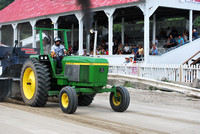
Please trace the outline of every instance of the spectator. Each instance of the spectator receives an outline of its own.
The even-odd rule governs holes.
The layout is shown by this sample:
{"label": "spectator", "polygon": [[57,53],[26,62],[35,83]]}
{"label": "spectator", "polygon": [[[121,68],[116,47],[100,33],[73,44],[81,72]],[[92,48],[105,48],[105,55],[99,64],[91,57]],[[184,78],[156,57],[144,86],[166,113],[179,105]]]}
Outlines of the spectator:
{"label": "spectator", "polygon": [[196,29],[193,29],[193,36],[192,34],[193,38],[193,39],[197,39],[198,36],[197,33]]}
{"label": "spectator", "polygon": [[187,29],[186,30],[185,28],[184,33],[188,38],[189,34],[189,33]]}
{"label": "spectator", "polygon": [[152,46],[152,51],[151,55],[158,55],[158,51],[154,43]]}
{"label": "spectator", "polygon": [[169,46],[167,48],[173,47],[177,45],[177,43],[175,39],[171,34],[170,36],[170,43],[166,46]]}
{"label": "spectator", "polygon": [[122,55],[123,53],[123,51],[121,51],[118,49],[117,55]]}
{"label": "spectator", "polygon": [[123,51],[124,47],[123,49],[123,46],[121,42],[119,46],[118,45],[118,50]]}
{"label": "spectator", "polygon": [[101,49],[99,47],[97,51],[96,50],[96,55],[100,55],[101,53]]}
{"label": "spectator", "polygon": [[165,48],[170,48],[171,47],[170,44],[170,38],[168,38],[166,45],[162,46]]}
{"label": "spectator", "polygon": [[123,65],[126,65],[130,62],[129,57],[125,57],[125,62],[124,60]]}
{"label": "spectator", "polygon": [[[158,46],[158,40],[159,39],[155,38],[155,45]],[[152,39],[152,44],[154,44],[153,40]]]}
{"label": "spectator", "polygon": [[133,65],[134,61],[133,62],[133,57],[130,57],[129,60],[130,62],[126,65],[130,66]]}
{"label": "spectator", "polygon": [[144,50],[141,45],[139,45],[138,52],[138,58],[141,58],[144,53]]}
{"label": "spectator", "polygon": [[184,40],[179,34],[178,41],[178,45],[183,45],[184,44]]}
{"label": "spectator", "polygon": [[136,57],[137,58],[139,54],[138,53],[138,48],[136,44],[135,47],[133,49],[132,54],[134,54],[134,61],[136,61]]}
{"label": "spectator", "polygon": [[129,50],[130,54],[134,51],[134,49],[133,45],[131,45]]}
{"label": "spectator", "polygon": [[128,54],[130,49],[127,43],[126,46],[125,45],[124,50],[125,54]]}
{"label": "spectator", "polygon": [[83,56],[87,56],[87,51],[85,50],[84,49]]}
{"label": "spectator", "polygon": [[184,32],[183,35],[184,42],[188,41],[188,38]]}
{"label": "spectator", "polygon": [[106,55],[106,53],[105,49],[102,49],[102,55]]}

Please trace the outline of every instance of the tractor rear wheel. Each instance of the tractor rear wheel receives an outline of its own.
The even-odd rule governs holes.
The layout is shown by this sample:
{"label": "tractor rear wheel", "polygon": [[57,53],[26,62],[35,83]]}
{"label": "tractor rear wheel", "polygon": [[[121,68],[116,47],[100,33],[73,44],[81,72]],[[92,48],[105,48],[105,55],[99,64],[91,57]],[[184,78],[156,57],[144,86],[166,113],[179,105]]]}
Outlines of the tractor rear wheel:
{"label": "tractor rear wheel", "polygon": [[59,100],[61,108],[63,112],[68,114],[72,114],[76,111],[78,104],[78,99],[77,94],[74,88],[67,86],[63,88],[62,88],[61,92],[60,90]]}
{"label": "tractor rear wheel", "polygon": [[110,97],[110,104],[113,110],[117,112],[121,112],[125,111],[128,107],[130,102],[130,96],[128,90],[126,88],[119,86],[117,88],[116,86],[117,96],[117,97],[114,96],[114,92],[111,92]]}
{"label": "tractor rear wheel", "polygon": [[24,63],[21,74],[20,87],[22,97],[25,104],[35,107],[40,107],[45,106],[46,103],[48,99],[48,92],[50,88],[50,77],[49,70],[46,65],[44,65],[37,60],[35,59],[31,58]]}
{"label": "tractor rear wheel", "polygon": [[92,102],[94,99],[95,94],[91,95],[79,95],[78,98],[78,105],[81,106],[89,106]]}

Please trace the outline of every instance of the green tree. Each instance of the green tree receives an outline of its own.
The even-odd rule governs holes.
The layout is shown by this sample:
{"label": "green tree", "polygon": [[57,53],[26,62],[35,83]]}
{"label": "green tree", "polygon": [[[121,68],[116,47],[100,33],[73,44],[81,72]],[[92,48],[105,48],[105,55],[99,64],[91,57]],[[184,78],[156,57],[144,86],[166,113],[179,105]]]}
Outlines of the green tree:
{"label": "green tree", "polygon": [[194,24],[194,26],[200,26],[200,16],[199,16],[195,19]]}
{"label": "green tree", "polygon": [[4,9],[4,8],[13,2],[15,0],[0,0],[0,10]]}

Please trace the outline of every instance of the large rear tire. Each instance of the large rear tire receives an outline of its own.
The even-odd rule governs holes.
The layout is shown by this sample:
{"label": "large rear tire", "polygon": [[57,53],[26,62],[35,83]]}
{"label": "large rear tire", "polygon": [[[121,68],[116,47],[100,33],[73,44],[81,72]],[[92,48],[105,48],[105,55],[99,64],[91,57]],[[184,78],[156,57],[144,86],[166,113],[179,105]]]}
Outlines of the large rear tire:
{"label": "large rear tire", "polygon": [[78,98],[78,105],[81,106],[89,106],[92,102],[94,99],[95,94],[93,95],[79,95]]}
{"label": "large rear tire", "polygon": [[63,88],[62,89],[60,92],[59,98],[60,106],[63,112],[68,114],[72,114],[76,111],[78,104],[78,99],[77,94],[74,88],[67,86]]}
{"label": "large rear tire", "polygon": [[32,58],[31,58],[24,63],[21,74],[20,87],[22,97],[25,104],[35,107],[44,107],[48,99],[48,92],[50,88],[50,77],[49,70],[46,65],[44,65],[37,60]]}
{"label": "large rear tire", "polygon": [[117,96],[117,97],[114,96],[114,92],[111,92],[110,97],[110,104],[113,110],[117,112],[123,112],[128,108],[130,101],[130,96],[128,90],[126,88],[119,86],[117,88],[116,86]]}

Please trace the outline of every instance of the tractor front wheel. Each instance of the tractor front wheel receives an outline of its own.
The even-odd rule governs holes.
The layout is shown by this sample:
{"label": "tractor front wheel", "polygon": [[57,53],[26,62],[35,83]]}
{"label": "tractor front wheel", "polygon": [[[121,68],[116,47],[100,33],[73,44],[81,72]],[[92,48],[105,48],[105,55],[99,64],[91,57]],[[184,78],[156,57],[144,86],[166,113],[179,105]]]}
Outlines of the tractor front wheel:
{"label": "tractor front wheel", "polygon": [[61,92],[60,90],[59,100],[61,108],[63,112],[68,114],[72,114],[76,111],[78,104],[78,99],[77,94],[74,88],[68,86],[63,88],[62,88]]}
{"label": "tractor front wheel", "polygon": [[123,112],[128,108],[130,101],[130,96],[128,90],[126,88],[118,86],[117,88],[116,86],[117,97],[114,96],[114,92],[111,92],[110,97],[110,104],[113,110],[117,112]]}

